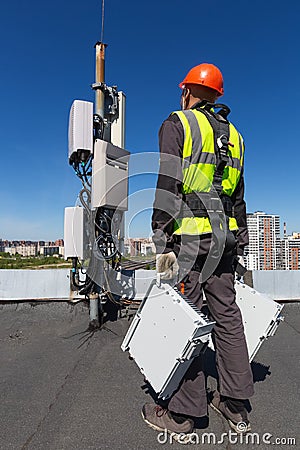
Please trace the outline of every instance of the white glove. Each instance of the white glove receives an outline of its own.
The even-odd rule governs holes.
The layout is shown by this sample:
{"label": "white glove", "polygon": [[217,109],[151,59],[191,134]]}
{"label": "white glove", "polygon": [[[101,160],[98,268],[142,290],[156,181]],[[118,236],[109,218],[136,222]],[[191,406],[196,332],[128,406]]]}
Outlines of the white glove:
{"label": "white glove", "polygon": [[174,278],[177,276],[179,269],[176,256],[174,252],[172,250],[171,252],[163,254],[157,254],[156,257],[156,269],[158,274],[160,274],[160,278],[165,280],[169,280]]}

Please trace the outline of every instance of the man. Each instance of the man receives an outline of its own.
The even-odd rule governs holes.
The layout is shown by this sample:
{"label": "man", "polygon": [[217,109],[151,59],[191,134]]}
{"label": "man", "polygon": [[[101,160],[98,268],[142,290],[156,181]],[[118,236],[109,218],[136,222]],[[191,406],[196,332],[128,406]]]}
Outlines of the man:
{"label": "man", "polygon": [[[215,105],[215,101],[223,94],[223,78],[219,69],[211,64],[201,64],[191,69],[180,85],[182,90],[181,111],[174,112],[164,121],[159,132],[160,164],[152,221],[157,257],[157,271],[163,273],[166,278],[173,278],[179,272],[180,287],[188,298],[201,309],[204,291],[208,308],[216,323],[214,327],[214,339],[218,377],[218,389],[211,400],[211,407],[226,418],[233,429],[238,432],[250,431],[250,425],[247,414],[246,401],[254,393],[252,373],[250,367],[241,314],[235,302],[234,277],[236,258],[242,257],[244,248],[248,243],[243,173],[244,145],[240,134],[227,118],[230,109],[224,105]],[[203,368],[202,355],[194,359],[178,389],[171,398],[167,407],[151,403],[144,405],[141,416],[154,429],[187,434],[193,432],[194,418],[207,415],[207,398]]]}

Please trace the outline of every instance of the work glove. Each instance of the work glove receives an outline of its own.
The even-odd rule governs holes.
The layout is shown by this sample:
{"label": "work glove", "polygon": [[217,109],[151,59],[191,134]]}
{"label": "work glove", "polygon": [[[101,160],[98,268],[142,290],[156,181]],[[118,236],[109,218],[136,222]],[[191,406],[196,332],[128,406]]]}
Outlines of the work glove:
{"label": "work glove", "polygon": [[160,276],[161,279],[166,280],[174,279],[178,274],[179,268],[177,261],[176,255],[172,250],[171,252],[163,254],[157,254],[156,257],[156,268],[157,272]]}

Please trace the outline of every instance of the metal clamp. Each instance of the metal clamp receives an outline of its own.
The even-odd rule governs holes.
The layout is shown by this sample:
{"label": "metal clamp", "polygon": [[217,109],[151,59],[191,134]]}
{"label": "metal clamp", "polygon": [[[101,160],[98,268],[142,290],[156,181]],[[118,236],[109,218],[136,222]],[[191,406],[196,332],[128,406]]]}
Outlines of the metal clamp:
{"label": "metal clamp", "polygon": [[116,120],[119,116],[119,100],[117,86],[113,86],[111,87],[106,85],[106,83],[102,82],[96,82],[91,85],[92,89],[95,90],[101,90],[105,96],[105,100],[106,100],[105,104],[106,112],[110,117],[111,115],[111,121]]}

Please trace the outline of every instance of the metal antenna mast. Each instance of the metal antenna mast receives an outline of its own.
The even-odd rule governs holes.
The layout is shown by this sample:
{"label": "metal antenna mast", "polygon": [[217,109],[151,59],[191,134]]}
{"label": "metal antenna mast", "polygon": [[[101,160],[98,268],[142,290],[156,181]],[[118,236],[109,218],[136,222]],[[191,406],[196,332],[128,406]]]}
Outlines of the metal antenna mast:
{"label": "metal antenna mast", "polygon": [[[104,29],[104,8],[105,0],[102,0],[102,10],[101,25],[100,42],[97,42],[95,46],[96,52],[96,57],[95,80],[95,85],[98,85],[98,87],[105,83],[105,52],[106,44],[103,43]],[[99,88],[95,90],[95,113],[104,119],[104,108],[105,98],[104,91]]]}
{"label": "metal antenna mast", "polygon": [[[78,289],[79,295],[84,295],[90,301],[90,328],[96,328],[100,326],[99,315],[103,316],[102,306],[109,298],[113,303],[117,303],[111,294],[108,278],[108,272],[113,273],[111,267],[115,273],[114,278],[115,284],[119,282],[121,272],[120,257],[120,252],[123,235],[123,219],[127,206],[128,180],[128,165],[129,153],[123,148],[124,142],[125,97],[123,93],[119,93],[116,85],[110,86],[105,83],[105,51],[106,45],[103,41],[104,37],[104,10],[105,0],[101,0],[102,12],[101,22],[100,39],[95,45],[95,83],[91,86],[95,93],[95,103],[78,100],[74,101],[70,115],[69,162],[73,167],[83,183],[83,188],[80,193],[81,207],[69,209],[66,214],[66,239],[69,243],[69,249],[65,256],[73,259],[72,277],[73,287]],[[75,249],[73,216],[77,213],[78,237],[80,244]],[[89,264],[85,271],[86,277],[81,277],[81,265],[77,266],[77,261],[85,261]],[[114,134],[112,144],[112,131]]]}
{"label": "metal antenna mast", "polygon": [[[95,111],[96,117],[103,123],[101,137],[102,139],[103,137],[105,126],[104,116],[105,114],[105,94],[104,90],[105,82],[105,49],[106,45],[103,43],[104,27],[104,0],[102,0],[102,9],[101,26],[100,41],[95,44],[96,55],[95,68],[95,83],[92,88],[95,89]],[[96,285],[93,283],[93,291],[89,294],[90,306],[90,326],[96,328],[100,326],[99,317],[99,294],[98,296]],[[98,269],[99,271],[100,284],[102,285],[104,281],[104,270],[105,270],[103,261],[99,261]],[[93,213],[93,224],[95,220],[95,217]]]}

